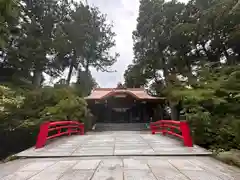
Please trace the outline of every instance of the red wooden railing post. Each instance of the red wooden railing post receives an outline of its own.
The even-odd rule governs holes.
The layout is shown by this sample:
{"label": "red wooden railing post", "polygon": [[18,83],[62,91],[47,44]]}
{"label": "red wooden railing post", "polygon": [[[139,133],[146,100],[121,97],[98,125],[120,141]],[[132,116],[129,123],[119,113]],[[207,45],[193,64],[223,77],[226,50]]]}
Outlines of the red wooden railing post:
{"label": "red wooden railing post", "polygon": [[71,134],[71,128],[69,128],[67,129],[68,135],[69,137]]}
{"label": "red wooden railing post", "polygon": [[154,134],[156,133],[156,128],[154,124],[152,123],[150,123],[150,125],[151,133]]}
{"label": "red wooden railing post", "polygon": [[85,125],[81,124],[79,126],[80,131],[80,135],[84,135],[84,126]]}
{"label": "red wooden railing post", "polygon": [[190,129],[186,121],[181,121],[180,124],[180,128],[182,133],[184,144],[184,145],[189,147],[193,147],[193,144],[192,139],[190,133]]}
{"label": "red wooden railing post", "polygon": [[166,136],[164,135],[166,135],[165,128],[164,121],[160,121],[161,123],[160,124],[162,135]]}
{"label": "red wooden railing post", "polygon": [[152,129],[152,134],[155,134],[156,132],[156,128],[153,124]]}
{"label": "red wooden railing post", "polygon": [[[84,124],[80,123],[76,121],[55,121],[53,122],[45,122],[41,124],[35,147],[37,148],[41,148],[45,145],[47,140],[50,139],[62,136],[63,135],[67,135],[69,136],[73,134],[74,133],[78,133],[82,135],[84,135]],[[50,134],[53,134],[49,136],[49,132],[55,132]]]}
{"label": "red wooden railing post", "polygon": [[40,148],[44,146],[46,142],[48,134],[48,127],[50,122],[46,122],[42,124],[41,124],[39,133],[37,139],[36,145],[35,146],[36,148]]}
{"label": "red wooden railing post", "polygon": [[190,129],[186,121],[165,120],[164,120],[160,120],[156,122],[150,124],[150,129],[151,127],[152,134],[154,134],[158,132],[162,133],[162,135],[170,134],[182,139],[184,143],[184,146],[193,147],[193,144],[191,136]]}

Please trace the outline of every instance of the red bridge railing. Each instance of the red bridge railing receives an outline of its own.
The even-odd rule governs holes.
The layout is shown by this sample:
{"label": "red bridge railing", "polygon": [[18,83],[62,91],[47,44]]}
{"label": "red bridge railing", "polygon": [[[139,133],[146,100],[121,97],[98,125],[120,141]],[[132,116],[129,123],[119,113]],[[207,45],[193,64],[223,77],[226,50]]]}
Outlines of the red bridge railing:
{"label": "red bridge railing", "polygon": [[152,132],[152,134],[161,133],[164,135],[166,135],[166,133],[177,137],[183,140],[184,144],[184,146],[193,147],[192,139],[190,133],[190,129],[186,121],[182,121],[166,120],[161,120],[154,122],[150,123],[150,128]]}
{"label": "red bridge railing", "polygon": [[36,143],[35,148],[41,148],[45,145],[47,140],[51,139],[65,135],[70,135],[74,133],[78,133],[82,135],[84,135],[84,124],[80,123],[76,121],[57,121],[55,122],[45,122],[42,124],[41,124]]}

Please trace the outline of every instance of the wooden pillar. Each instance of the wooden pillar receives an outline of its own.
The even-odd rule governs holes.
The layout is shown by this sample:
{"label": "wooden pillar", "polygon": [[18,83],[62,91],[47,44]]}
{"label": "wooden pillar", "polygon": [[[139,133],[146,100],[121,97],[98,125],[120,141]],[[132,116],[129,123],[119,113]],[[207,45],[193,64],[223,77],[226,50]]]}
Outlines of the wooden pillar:
{"label": "wooden pillar", "polygon": [[141,122],[142,116],[142,105],[140,103],[139,107],[139,111],[138,112],[139,116],[138,123]]}
{"label": "wooden pillar", "polygon": [[128,120],[130,124],[131,122],[131,109],[129,109],[128,112]]}
{"label": "wooden pillar", "polygon": [[113,123],[110,121],[112,121],[111,116],[111,111],[109,107],[107,110],[107,114],[106,112],[107,116],[107,122]]}
{"label": "wooden pillar", "polygon": [[102,114],[100,113],[103,109],[101,104],[100,104],[98,105],[97,105],[96,109],[98,122],[103,122],[104,119],[103,118]]}
{"label": "wooden pillar", "polygon": [[163,110],[164,108],[162,103],[160,106],[160,115],[161,119],[165,119],[163,117]]}
{"label": "wooden pillar", "polygon": [[134,122],[133,121],[133,115],[134,111],[133,113],[134,109],[133,106],[130,110],[130,123]]}
{"label": "wooden pillar", "polygon": [[104,113],[104,122],[106,123],[107,122],[108,124],[109,120],[108,117],[109,119],[108,114],[109,116],[108,107],[106,103],[104,105],[104,111],[103,111],[99,113]]}
{"label": "wooden pillar", "polygon": [[144,103],[142,106],[142,118],[141,123],[144,123],[146,120],[145,113],[146,115],[145,111],[146,113],[146,108],[145,110],[146,106]]}

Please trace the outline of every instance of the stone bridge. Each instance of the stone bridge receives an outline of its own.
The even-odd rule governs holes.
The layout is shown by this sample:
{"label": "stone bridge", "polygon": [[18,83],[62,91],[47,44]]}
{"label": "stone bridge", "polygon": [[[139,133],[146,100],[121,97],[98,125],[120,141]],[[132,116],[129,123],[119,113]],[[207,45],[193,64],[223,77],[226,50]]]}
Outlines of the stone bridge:
{"label": "stone bridge", "polygon": [[180,141],[165,136],[157,135],[153,135],[149,132],[133,131],[123,132],[125,131],[117,131],[115,132],[106,132],[90,133],[84,136],[77,135],[56,139],[49,143],[43,148],[39,149],[31,148],[17,154],[20,159],[9,162],[4,164],[0,164],[0,180],[40,180],[44,179],[49,180],[141,180],[240,180],[240,169],[225,164],[211,158],[211,153],[204,149],[197,146],[191,147],[184,147]]}

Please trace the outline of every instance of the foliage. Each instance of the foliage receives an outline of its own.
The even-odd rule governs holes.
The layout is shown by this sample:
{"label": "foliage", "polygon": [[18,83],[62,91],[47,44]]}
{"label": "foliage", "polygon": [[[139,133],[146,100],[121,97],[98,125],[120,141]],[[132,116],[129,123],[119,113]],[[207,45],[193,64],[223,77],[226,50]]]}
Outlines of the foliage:
{"label": "foliage", "polygon": [[4,48],[6,45],[8,40],[8,36],[15,33],[13,30],[13,26],[15,23],[20,12],[19,1],[17,0],[0,0],[0,49]]}
{"label": "foliage", "polygon": [[12,161],[19,159],[20,158],[15,155],[11,155],[9,156],[3,160],[4,163]]}
{"label": "foliage", "polygon": [[68,98],[60,100],[57,104],[53,106],[47,107],[41,112],[42,116],[44,119],[55,120],[65,119],[68,120],[77,120],[82,121],[82,120],[86,115],[87,110],[86,107],[86,102],[82,99],[80,97],[72,96],[68,97]]}
{"label": "foliage", "polygon": [[[113,57],[108,51],[116,44],[114,39],[115,33],[111,31],[112,25],[107,23],[106,16],[100,12],[98,8],[94,7],[85,6],[81,3],[75,5],[75,10],[71,12],[71,16],[68,21],[64,22],[64,24],[59,27],[59,33],[63,36],[58,43],[61,50],[57,57],[61,61],[63,61],[63,68],[69,67],[69,71],[67,80],[67,84],[70,84],[71,77],[74,69],[80,74],[85,70],[87,75],[91,66],[99,70],[105,71],[115,63],[118,56],[117,52]],[[81,36],[78,35],[81,34]]]}
{"label": "foliage", "polygon": [[[220,148],[228,150],[232,148],[240,149],[239,142],[240,144],[239,137],[240,118],[239,117],[240,105],[238,97],[240,90],[238,87],[240,82],[239,76],[236,75],[239,74],[239,67],[226,67],[218,73],[211,74],[208,82],[214,82],[215,83],[209,84],[205,84],[201,89],[197,90],[197,93],[192,90],[187,90],[188,95],[180,93],[182,95],[184,106],[183,106],[186,113],[188,119],[192,127],[193,133],[196,142],[206,147],[213,148]],[[195,96],[191,96],[192,93]]]}
{"label": "foliage", "polygon": [[86,102],[75,94],[74,90],[70,88],[55,88],[48,87],[35,90],[26,94],[23,106],[16,111],[17,117],[22,116],[26,123],[33,123],[39,125],[42,121],[53,120],[77,120],[81,121],[85,117],[87,109],[86,108]]}
{"label": "foliage", "polygon": [[[2,107],[4,107],[4,111],[1,111],[0,128],[1,132],[0,135],[0,139],[2,144],[0,151],[1,156],[5,156],[7,153],[16,152],[20,150],[28,147],[34,143],[37,135],[40,124],[45,121],[72,120],[76,120],[85,123],[87,127],[86,129],[89,129],[91,125],[91,122],[88,122],[90,114],[87,109],[87,105],[84,99],[83,99],[76,94],[74,89],[69,87],[57,88],[47,87],[26,92],[22,97],[20,102],[18,96],[16,96],[17,92],[13,93],[13,90],[6,87],[1,87],[4,91],[5,95],[8,99],[1,102]],[[24,143],[20,140],[19,137],[26,139],[26,142]],[[19,143],[15,140],[19,139]]]}
{"label": "foliage", "polygon": [[23,97],[19,95],[16,94],[16,92],[5,86],[0,86],[0,98],[1,96],[0,103],[0,107],[1,113],[6,114],[10,113],[11,111],[9,110],[13,107],[20,107],[23,102]]}
{"label": "foliage", "polygon": [[146,79],[142,76],[138,76],[143,73],[141,71],[141,70],[139,65],[134,65],[136,66],[130,65],[129,65],[127,69],[127,71],[126,69],[124,75],[125,83],[123,84],[129,88],[139,88],[145,84],[146,83]]}
{"label": "foliage", "polygon": [[142,85],[149,87],[149,91],[154,95],[165,96],[171,109],[171,119],[179,119],[180,111],[184,112],[191,126],[195,142],[205,147],[215,149],[220,148],[228,150],[232,148],[239,149],[240,140],[239,127],[240,123],[239,94],[240,90],[239,73],[240,48],[239,39],[239,28],[240,20],[239,1],[235,0],[193,0],[185,4],[177,1],[141,0],[140,2],[138,22],[136,30],[133,32],[134,48],[134,57],[133,64],[129,66],[124,75],[126,87],[132,87]]}
{"label": "foliage", "polygon": [[217,159],[222,161],[228,164],[238,166],[236,167],[240,167],[240,151],[238,150],[232,149],[229,151],[223,152],[219,152],[216,156]]}
{"label": "foliage", "polygon": [[8,0],[6,1],[0,1],[1,10],[0,19],[1,23],[0,30],[0,54],[1,60],[0,65],[1,73],[4,69],[4,81],[1,77],[1,82],[9,80],[13,75],[17,79],[24,79],[28,81],[35,87],[40,87],[44,80],[44,75],[48,75],[54,78],[62,76],[64,70],[69,67],[69,73],[67,79],[67,84],[69,85],[74,68],[79,72],[83,69],[88,74],[91,67],[104,71],[111,67],[116,61],[118,54],[113,55],[108,52],[115,44],[114,38],[115,34],[112,30],[112,24],[107,22],[106,15],[102,14],[98,8],[85,5],[81,2],[77,3],[70,0],[61,0],[57,4],[55,0],[35,0],[27,1],[23,0],[17,1]]}
{"label": "foliage", "polygon": [[91,72],[89,71],[83,71],[79,70],[78,72],[77,81],[75,84],[75,86],[81,94],[82,96],[86,96],[90,95],[92,89],[97,88],[98,86],[97,82],[96,81],[92,76]]}
{"label": "foliage", "polygon": [[[77,2],[70,0],[61,0],[57,2],[53,0],[0,0],[0,93],[1,97],[0,102],[0,139],[1,145],[0,152],[0,156],[4,156],[9,153],[16,152],[32,145],[35,139],[40,123],[47,120],[60,120],[67,119],[83,121],[89,130],[94,122],[91,113],[87,108],[87,104],[82,97],[88,95],[97,84],[91,73],[90,68],[103,71],[110,71],[110,68],[116,61],[118,54],[110,53],[110,49],[115,46],[115,34],[112,30],[112,24],[107,21],[106,15],[102,14],[97,7],[85,5],[81,2]],[[62,78],[54,87],[42,87],[46,78]],[[71,77],[75,69],[77,72],[77,82],[70,84]],[[64,71],[69,68],[68,78],[63,77]],[[22,139],[27,139],[23,143]]]}
{"label": "foliage", "polygon": [[118,83],[116,88],[119,89],[125,89],[125,85],[124,85],[120,82]]}

